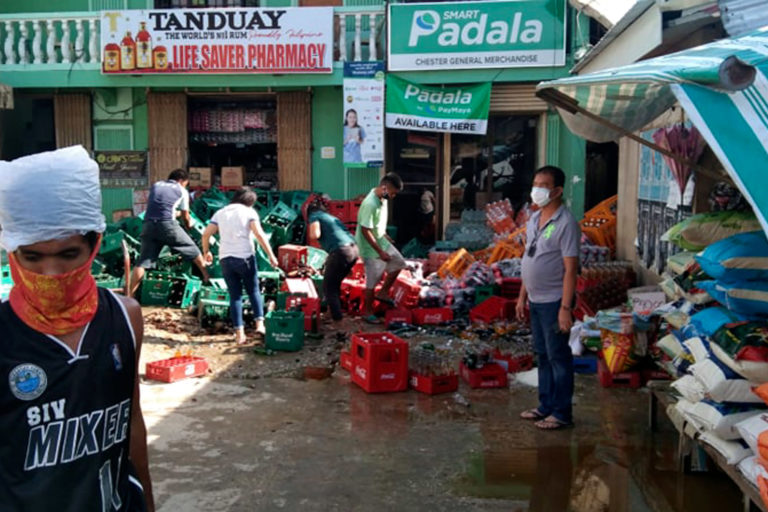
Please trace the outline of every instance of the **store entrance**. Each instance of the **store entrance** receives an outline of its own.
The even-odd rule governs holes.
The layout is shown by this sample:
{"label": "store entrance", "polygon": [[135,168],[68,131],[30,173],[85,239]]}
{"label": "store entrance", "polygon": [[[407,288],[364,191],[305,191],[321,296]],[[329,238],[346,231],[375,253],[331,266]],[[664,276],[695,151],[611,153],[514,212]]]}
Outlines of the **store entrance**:
{"label": "store entrance", "polygon": [[212,184],[228,186],[237,186],[230,181],[222,183],[221,168],[226,167],[241,167],[243,171],[243,184],[265,189],[277,189],[277,146],[276,99],[272,94],[262,96],[218,96],[190,97],[188,107],[189,167],[211,168]]}
{"label": "store entrance", "polygon": [[[426,245],[434,244],[436,229],[436,217],[439,210],[437,203],[441,193],[438,180],[441,157],[442,135],[438,133],[400,130],[388,130],[387,142],[389,170],[396,173],[402,178],[404,185],[403,191],[396,198],[390,213],[391,223],[397,227],[396,240],[397,245],[401,246],[416,238]],[[433,212],[431,217],[424,211],[429,209],[430,201]]]}
{"label": "store entrance", "polygon": [[451,134],[450,173],[450,220],[457,220],[461,218],[461,214],[464,209],[481,209],[489,202],[508,198],[516,212],[527,202],[536,163],[537,147],[537,128],[538,116],[524,116],[490,115],[487,135],[473,135]]}

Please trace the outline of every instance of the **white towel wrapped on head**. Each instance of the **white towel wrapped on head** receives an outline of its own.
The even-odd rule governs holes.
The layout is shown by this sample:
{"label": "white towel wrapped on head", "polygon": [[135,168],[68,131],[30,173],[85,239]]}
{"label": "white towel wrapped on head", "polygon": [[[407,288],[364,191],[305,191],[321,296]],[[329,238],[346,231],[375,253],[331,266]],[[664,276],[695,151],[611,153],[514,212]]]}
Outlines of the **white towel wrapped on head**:
{"label": "white towel wrapped on head", "polygon": [[101,192],[99,178],[99,167],[82,146],[74,146],[53,151],[40,153],[9,161],[0,161],[0,246],[9,251],[15,251],[18,247],[92,231],[103,232],[106,226],[101,209]]}

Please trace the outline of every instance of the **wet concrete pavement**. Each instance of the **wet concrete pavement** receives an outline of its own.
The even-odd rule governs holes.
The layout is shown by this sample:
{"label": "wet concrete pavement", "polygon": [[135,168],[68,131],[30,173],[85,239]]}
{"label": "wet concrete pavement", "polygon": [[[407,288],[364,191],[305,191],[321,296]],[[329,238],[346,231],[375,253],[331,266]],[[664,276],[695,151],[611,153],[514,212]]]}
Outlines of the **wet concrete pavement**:
{"label": "wet concrete pavement", "polygon": [[370,396],[351,383],[346,372],[338,368],[331,378],[319,381],[288,378],[235,379],[210,377],[165,384],[145,381],[142,385],[142,403],[149,431],[151,465],[157,508],[162,512],[289,510],[326,511],[531,511],[544,512],[653,511],[698,512],[740,510],[737,488],[722,475],[681,475],[675,471],[673,430],[651,435],[647,426],[648,391],[600,389],[595,376],[577,376],[575,429],[545,433],[516,418],[520,410],[536,405],[536,389],[517,384],[503,390],[470,390],[462,384],[460,391],[470,406],[457,402],[451,394],[431,397],[414,391]]}

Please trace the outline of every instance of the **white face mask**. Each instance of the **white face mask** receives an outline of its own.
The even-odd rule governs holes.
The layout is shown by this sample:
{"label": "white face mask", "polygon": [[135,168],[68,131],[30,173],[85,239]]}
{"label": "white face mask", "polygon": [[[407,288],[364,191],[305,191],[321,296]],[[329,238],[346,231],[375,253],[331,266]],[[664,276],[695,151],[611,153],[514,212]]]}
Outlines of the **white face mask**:
{"label": "white face mask", "polygon": [[533,187],[531,191],[531,198],[534,204],[541,208],[545,207],[551,200],[550,195],[550,191],[548,188],[540,187]]}

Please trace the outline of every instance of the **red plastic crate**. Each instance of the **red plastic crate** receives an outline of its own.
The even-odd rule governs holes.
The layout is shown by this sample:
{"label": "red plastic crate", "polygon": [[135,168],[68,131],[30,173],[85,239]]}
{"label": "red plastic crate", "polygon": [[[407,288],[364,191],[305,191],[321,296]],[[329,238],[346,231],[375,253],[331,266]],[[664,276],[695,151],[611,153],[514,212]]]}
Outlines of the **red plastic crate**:
{"label": "red plastic crate", "polygon": [[357,221],[359,210],[362,204],[362,200],[349,200],[348,203],[349,217],[349,221],[356,223]]}
{"label": "red plastic crate", "polygon": [[416,308],[412,310],[413,316],[413,322],[418,325],[430,325],[441,324],[453,320],[453,311],[449,308],[444,307],[442,308]]}
{"label": "red plastic crate", "polygon": [[494,363],[487,364],[479,369],[470,369],[462,362],[460,365],[460,374],[462,379],[472,388],[502,388],[507,387],[507,372],[501,365]]}
{"label": "red plastic crate", "polygon": [[415,281],[403,275],[399,275],[397,279],[393,284],[391,290],[391,295],[397,308],[411,308],[418,305],[420,292],[422,287]]}
{"label": "red plastic crate", "polygon": [[515,308],[516,300],[508,299],[496,296],[492,296],[470,310],[469,317],[471,322],[488,324],[500,320],[513,319],[515,315]]}
{"label": "red plastic crate", "polygon": [[307,264],[308,250],[306,246],[302,246],[290,244],[279,246],[278,251],[278,260],[280,268],[284,271],[289,272],[298,269],[299,266],[304,266]]}
{"label": "red plastic crate", "polygon": [[516,300],[519,296],[522,285],[522,279],[518,278],[502,278],[498,280],[499,288],[499,295],[502,297]]}
{"label": "red plastic crate", "polygon": [[321,307],[319,297],[312,298],[301,295],[289,295],[286,299],[286,311],[294,311],[299,310],[304,313],[304,331],[312,331],[312,315],[315,314],[316,322],[319,322]]}
{"label": "red plastic crate", "polygon": [[187,378],[201,376],[207,372],[209,366],[207,361],[204,358],[191,356],[182,356],[146,363],[145,370],[145,374],[146,378],[169,383],[178,381]]}
{"label": "red plastic crate", "polygon": [[359,258],[349,273],[348,278],[359,280],[365,280],[365,270],[363,261]]}
{"label": "red plastic crate", "polygon": [[410,386],[411,388],[429,395],[433,395],[456,391],[459,383],[457,375],[429,376],[423,375],[410,371]]}
{"label": "red plastic crate", "polygon": [[493,355],[494,360],[506,369],[507,373],[516,373],[531,370],[534,364],[534,358],[532,354],[519,356],[515,357],[502,354],[496,350]]}
{"label": "red plastic crate", "polygon": [[352,372],[353,365],[353,361],[352,356],[349,351],[344,350],[340,352],[340,366],[348,371]]}
{"label": "red plastic crate", "polygon": [[311,278],[286,278],[282,285],[281,291],[285,291],[294,294],[302,294],[309,298],[318,298],[317,291],[313,281]]}
{"label": "red plastic crate", "polygon": [[596,315],[596,311],[585,301],[583,299],[581,295],[577,293],[576,298],[576,305],[574,309],[574,315],[579,321],[583,320],[585,316],[593,317]]}
{"label": "red plastic crate", "polygon": [[401,309],[388,309],[385,314],[385,324],[388,328],[392,323],[400,323],[411,324],[413,321],[413,316],[411,310]]}
{"label": "red plastic crate", "polygon": [[360,333],[352,335],[352,347],[351,351],[353,360],[352,381],[369,393],[391,392],[404,391],[408,386],[408,343],[391,333],[384,332],[382,333]]}
{"label": "red plastic crate", "polygon": [[[349,217],[349,204],[345,201],[328,201],[328,213],[339,219],[342,222],[352,222]],[[357,221],[357,216],[355,216],[354,221]]]}
{"label": "red plastic crate", "polygon": [[601,386],[605,388],[625,388],[636,389],[642,386],[642,376],[640,371],[629,371],[616,374],[610,373],[604,361],[601,358],[598,362],[598,376]]}

